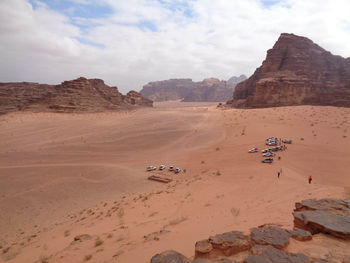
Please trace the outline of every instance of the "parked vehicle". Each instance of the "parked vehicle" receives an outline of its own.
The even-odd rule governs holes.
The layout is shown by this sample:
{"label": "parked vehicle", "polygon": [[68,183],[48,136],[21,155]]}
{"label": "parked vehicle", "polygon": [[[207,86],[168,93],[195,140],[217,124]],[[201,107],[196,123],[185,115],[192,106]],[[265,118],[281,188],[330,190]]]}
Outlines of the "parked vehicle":
{"label": "parked vehicle", "polygon": [[284,139],[281,141],[286,144],[292,144],[292,140],[288,140]]}
{"label": "parked vehicle", "polygon": [[175,171],[176,174],[181,172],[181,169],[180,168],[176,168]]}
{"label": "parked vehicle", "polygon": [[274,157],[275,155],[276,154],[271,152],[267,152],[262,155],[264,157]]}
{"label": "parked vehicle", "polygon": [[249,150],[248,153],[253,153],[258,152],[258,148],[253,148]]}
{"label": "parked vehicle", "polygon": [[157,167],[153,166],[149,166],[148,168],[147,166],[147,171],[152,171],[157,169]]}
{"label": "parked vehicle", "polygon": [[262,153],[266,153],[270,151],[269,149],[266,149],[262,150]]}
{"label": "parked vehicle", "polygon": [[269,151],[278,151],[278,148],[276,147],[271,147],[273,148],[269,148]]}
{"label": "parked vehicle", "polygon": [[169,166],[169,171],[174,171],[174,166]]}
{"label": "parked vehicle", "polygon": [[163,170],[167,167],[164,165],[160,165],[159,168],[159,170]]}
{"label": "parked vehicle", "polygon": [[269,141],[265,143],[267,144],[265,145],[272,146],[276,146],[278,144],[277,141]]}
{"label": "parked vehicle", "polygon": [[273,163],[273,158],[265,158],[267,159],[263,159],[262,162],[263,163]]}

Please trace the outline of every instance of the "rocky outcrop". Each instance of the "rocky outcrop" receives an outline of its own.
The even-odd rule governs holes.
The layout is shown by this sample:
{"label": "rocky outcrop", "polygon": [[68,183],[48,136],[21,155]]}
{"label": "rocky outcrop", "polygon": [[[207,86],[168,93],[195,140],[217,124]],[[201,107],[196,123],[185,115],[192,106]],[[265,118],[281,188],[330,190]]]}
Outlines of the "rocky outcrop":
{"label": "rocky outcrop", "polygon": [[310,262],[308,257],[303,254],[299,253],[298,254],[290,253],[277,249],[272,246],[266,246],[256,255],[251,255],[247,257],[244,261],[244,263],[298,263],[306,263]]}
{"label": "rocky outcrop", "polygon": [[325,50],[307,38],[289,34],[283,33],[275,44],[272,49],[268,50],[266,58],[261,65],[250,78],[238,84],[234,91],[233,98],[228,104],[239,108],[251,108],[280,106],[299,105],[305,104],[312,105],[329,105],[350,107],[350,58],[345,59],[339,56],[336,56]]}
{"label": "rocky outcrop", "polygon": [[173,79],[148,83],[148,84],[142,87],[144,88],[140,91],[141,95],[153,101],[181,100],[188,102],[220,102],[228,100],[232,95],[233,90],[235,86],[235,83],[229,83],[225,81],[221,81],[215,78],[209,78],[199,82],[194,82],[190,79]]}
{"label": "rocky outcrop", "polygon": [[270,245],[280,249],[284,248],[289,244],[290,236],[289,232],[279,227],[268,225],[264,225],[257,228],[253,228],[251,231],[251,237],[252,241],[256,244],[263,245]]}
{"label": "rocky outcrop", "polygon": [[295,239],[300,241],[304,241],[311,240],[312,238],[312,234],[308,231],[295,227],[294,228],[294,229],[288,232],[292,235],[290,236]]}
{"label": "rocky outcrop", "polygon": [[167,251],[165,251],[152,257],[151,262],[152,263],[190,263],[190,260],[189,260],[183,255],[175,251],[171,250]]}
{"label": "rocky outcrop", "polygon": [[[311,239],[313,234],[321,232],[331,234],[339,238],[346,238],[350,230],[348,218],[349,214],[350,200],[322,199],[321,200],[309,199],[296,204],[296,208],[293,214],[295,218],[295,226],[293,230],[287,230],[271,224],[260,226],[252,229],[249,236],[237,231],[228,232],[212,236],[207,239],[196,242],[195,247],[195,257],[192,263],[216,263],[223,262],[227,263],[239,261],[245,263],[289,263],[344,262],[349,262],[349,257],[348,250],[341,254],[334,255],[332,254],[326,255],[326,259],[317,257],[316,253],[306,254],[309,252],[299,253],[292,253],[288,252],[288,245],[291,237],[297,239],[293,242],[303,242]],[[167,251],[156,255],[151,259],[151,263],[160,263],[191,262],[186,257],[179,253],[174,251]],[[302,213],[316,212],[320,211],[328,214],[330,220],[327,219],[327,215],[322,214],[322,220],[315,222],[308,220],[304,221],[301,219],[308,219],[308,214],[305,218]],[[335,219],[334,214],[342,218],[342,220]],[[328,225],[321,225],[325,220]],[[329,243],[325,242],[326,246]]]}
{"label": "rocky outcrop", "polygon": [[129,92],[126,96],[122,95],[116,87],[111,87],[107,85],[101,79],[88,79],[81,77],[77,79],[69,81],[65,81],[58,85],[51,85],[25,82],[15,83],[0,83],[0,113],[5,113],[13,111],[27,110],[38,111],[69,112],[88,112],[111,111],[125,109],[130,109],[136,106],[152,106],[152,101],[144,98],[138,93],[134,91]]}
{"label": "rocky outcrop", "polygon": [[249,236],[247,236],[242,233],[238,231],[229,232],[212,236],[207,240],[203,240],[196,243],[195,248],[196,257],[205,258],[215,258],[222,255],[230,256],[249,249],[252,245],[252,242]]}
{"label": "rocky outcrop", "polygon": [[143,97],[142,96],[141,94],[135,91],[129,91],[124,98],[124,102],[131,105],[140,105],[144,106],[151,107],[153,106],[153,102],[150,100]]}
{"label": "rocky outcrop", "polygon": [[350,240],[350,200],[325,199],[317,200],[313,199],[309,199],[296,204],[296,208],[293,213],[294,219],[294,226],[306,230],[312,233],[312,234],[316,234],[321,232],[327,234],[340,238]]}

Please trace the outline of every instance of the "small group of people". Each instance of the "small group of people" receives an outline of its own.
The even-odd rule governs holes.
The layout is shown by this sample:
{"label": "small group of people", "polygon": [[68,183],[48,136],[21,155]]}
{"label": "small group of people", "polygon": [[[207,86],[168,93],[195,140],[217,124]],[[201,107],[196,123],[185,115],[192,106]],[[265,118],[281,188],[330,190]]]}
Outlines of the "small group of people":
{"label": "small group of people", "polygon": [[[280,176],[282,173],[282,168],[277,172],[278,178],[280,178]],[[310,185],[312,181],[312,176],[311,175],[308,177],[308,181]]]}

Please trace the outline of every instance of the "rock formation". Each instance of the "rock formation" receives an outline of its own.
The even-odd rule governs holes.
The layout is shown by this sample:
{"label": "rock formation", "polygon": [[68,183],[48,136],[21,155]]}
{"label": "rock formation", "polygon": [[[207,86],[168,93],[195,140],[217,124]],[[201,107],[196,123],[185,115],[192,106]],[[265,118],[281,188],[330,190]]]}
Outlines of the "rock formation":
{"label": "rock formation", "polygon": [[243,81],[247,79],[247,77],[243,74],[242,74],[238,77],[234,76],[227,80],[228,83],[236,84]]}
{"label": "rock formation", "polygon": [[181,100],[188,102],[220,102],[227,101],[232,95],[233,90],[236,84],[234,83],[229,83],[225,81],[221,81],[215,78],[209,78],[199,82],[194,82],[190,79],[173,79],[148,83],[147,85],[143,86],[143,88],[140,92],[142,96],[154,101]]}
{"label": "rock formation", "polygon": [[282,33],[272,49],[268,50],[266,58],[261,65],[250,78],[238,84],[234,91],[233,98],[228,104],[239,108],[251,108],[280,106],[299,105],[305,104],[312,105],[329,105],[350,107],[350,58],[346,59],[332,54],[311,41],[310,39],[290,34]]}
{"label": "rock formation", "polygon": [[350,240],[350,200],[323,199],[319,200],[312,199],[308,199],[296,204],[296,208],[293,213],[294,219],[294,225],[299,228],[304,229],[314,234],[321,232],[340,238]]}
{"label": "rock formation", "polygon": [[41,111],[64,112],[88,112],[111,111],[125,109],[130,109],[136,106],[148,106],[152,107],[152,101],[144,98],[138,93],[134,91],[130,91],[126,96],[121,94],[116,87],[111,87],[107,85],[101,79],[88,79],[81,77],[77,79],[69,81],[65,81],[58,85],[52,85],[24,82],[0,83],[0,114],[15,111],[24,110]]}
{"label": "rock formation", "polygon": [[238,231],[232,231],[212,236],[207,239],[196,242],[195,247],[195,255],[192,261],[180,253],[173,251],[166,251],[156,255],[151,259],[151,263],[226,263],[242,262],[245,263],[301,263],[324,262],[348,262],[349,257],[348,250],[343,254],[339,255],[327,255],[327,260],[321,258],[315,257],[315,254],[306,255],[302,253],[291,253],[287,251],[291,236],[298,241],[294,242],[306,242],[312,239],[312,234],[323,233],[332,235],[337,238],[348,239],[350,229],[349,222],[350,200],[322,199],[321,200],[309,199],[296,204],[296,208],[293,213],[295,226],[293,230],[287,230],[275,225],[268,224],[251,229],[250,235],[245,235]]}

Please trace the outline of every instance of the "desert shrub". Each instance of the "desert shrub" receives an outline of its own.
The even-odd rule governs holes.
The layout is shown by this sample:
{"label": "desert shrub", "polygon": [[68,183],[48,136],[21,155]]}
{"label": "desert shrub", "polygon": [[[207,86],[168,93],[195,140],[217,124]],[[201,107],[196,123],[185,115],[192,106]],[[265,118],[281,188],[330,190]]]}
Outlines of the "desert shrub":
{"label": "desert shrub", "polygon": [[98,238],[95,242],[95,247],[102,245],[104,243],[103,240],[99,239]]}

